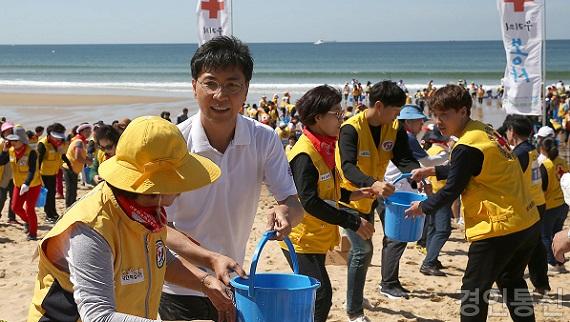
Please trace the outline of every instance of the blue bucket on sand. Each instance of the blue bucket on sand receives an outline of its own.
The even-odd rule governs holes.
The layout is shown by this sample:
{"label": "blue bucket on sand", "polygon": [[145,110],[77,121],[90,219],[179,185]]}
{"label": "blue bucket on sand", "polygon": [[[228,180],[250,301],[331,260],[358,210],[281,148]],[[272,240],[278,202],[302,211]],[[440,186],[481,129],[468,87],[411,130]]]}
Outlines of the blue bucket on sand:
{"label": "blue bucket on sand", "polygon": [[[385,223],[384,232],[387,237],[391,239],[403,242],[412,242],[417,241],[421,238],[425,221],[425,215],[406,218],[405,215],[405,210],[409,208],[412,202],[417,201],[422,201],[427,199],[427,196],[412,192],[398,191],[385,199]],[[407,173],[401,175],[394,183],[402,179],[410,177],[412,175]]]}
{"label": "blue bucket on sand", "polygon": [[276,231],[267,231],[258,244],[253,256],[248,280],[238,276],[233,278],[230,283],[235,289],[235,302],[237,310],[237,322],[281,322],[285,321],[306,322],[313,322],[315,305],[316,291],[320,286],[320,282],[314,278],[299,274],[297,257],[293,246],[288,238],[284,240],[288,248],[293,266],[294,274],[274,273],[255,273],[260,253],[267,242],[276,235]]}
{"label": "blue bucket on sand", "polygon": [[44,187],[42,187],[40,191],[40,193],[36,203],[36,207],[38,208],[42,208],[44,207],[46,202],[48,189]]}

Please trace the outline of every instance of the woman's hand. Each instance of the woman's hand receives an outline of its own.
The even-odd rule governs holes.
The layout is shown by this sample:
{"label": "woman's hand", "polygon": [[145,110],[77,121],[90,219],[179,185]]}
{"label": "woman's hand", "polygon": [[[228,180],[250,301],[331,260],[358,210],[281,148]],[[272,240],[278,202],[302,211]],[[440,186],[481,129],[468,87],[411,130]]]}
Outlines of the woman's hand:
{"label": "woman's hand", "polygon": [[423,212],[421,208],[421,203],[418,201],[414,201],[416,202],[412,202],[410,208],[406,209],[405,212],[406,217],[415,217],[419,216],[423,214]]}
{"label": "woman's hand", "polygon": [[417,182],[421,182],[424,179],[430,176],[434,176],[435,174],[435,167],[429,167],[425,168],[421,168],[415,169],[411,171],[411,179]]}
{"label": "woman's hand", "polygon": [[235,322],[236,318],[236,313],[233,298],[233,291],[222,282],[213,276],[208,274],[202,278],[203,291],[211,301],[218,313],[218,322]]}
{"label": "woman's hand", "polygon": [[372,199],[376,198],[377,196],[373,188],[371,187],[364,187],[366,188],[361,188],[355,191],[351,192],[350,197],[349,199],[352,201],[356,201],[367,198]]}

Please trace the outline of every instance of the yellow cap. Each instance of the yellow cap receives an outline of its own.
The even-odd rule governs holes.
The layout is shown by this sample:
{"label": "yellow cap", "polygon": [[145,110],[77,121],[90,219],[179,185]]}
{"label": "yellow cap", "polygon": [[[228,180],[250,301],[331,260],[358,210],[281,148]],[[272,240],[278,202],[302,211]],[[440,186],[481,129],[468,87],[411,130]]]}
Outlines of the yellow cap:
{"label": "yellow cap", "polygon": [[219,178],[221,173],[219,167],[207,158],[188,152],[186,141],[177,127],[173,124],[157,116],[143,116],[132,121],[127,127],[119,140],[116,150],[116,155],[102,163],[99,168],[99,173],[102,178],[111,185],[119,189],[140,194],[176,194],[200,188],[213,182]]}

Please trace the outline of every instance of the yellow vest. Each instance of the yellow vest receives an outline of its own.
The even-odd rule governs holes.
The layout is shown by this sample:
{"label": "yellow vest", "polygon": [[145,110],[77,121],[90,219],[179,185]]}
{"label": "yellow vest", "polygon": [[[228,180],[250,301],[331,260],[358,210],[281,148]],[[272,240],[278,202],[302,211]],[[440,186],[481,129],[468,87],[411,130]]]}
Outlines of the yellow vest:
{"label": "yellow vest", "polygon": [[[446,182],[446,180],[439,180],[434,176],[430,176],[429,179],[430,180],[432,185],[433,193],[435,193],[440,190],[445,186]],[[445,148],[438,144],[434,144],[427,150],[427,154],[431,156],[435,156],[446,150]]]}
{"label": "yellow vest", "polygon": [[502,144],[497,140],[498,136],[492,128],[478,121],[471,120],[467,125],[459,140],[455,146],[464,145],[480,150],[484,156],[481,172],[478,176],[472,177],[466,189],[461,193],[462,209],[464,216],[467,241],[476,241],[494,237],[508,235],[528,228],[539,220],[538,211],[528,189],[524,183],[522,170],[518,161],[506,143]]}
{"label": "yellow vest", "polygon": [[538,152],[535,150],[531,150],[529,153],[529,163],[524,173],[524,183],[528,186],[533,200],[537,206],[544,205],[545,203],[545,198],[544,193],[542,189],[542,182],[540,174],[540,165],[538,161]]}
{"label": "yellow vest", "polygon": [[[34,150],[30,146],[26,145],[26,149],[24,155],[19,159],[21,160],[16,160],[15,150],[12,146],[9,150],[10,165],[12,169],[13,175],[13,182],[16,187],[21,187],[24,183],[28,175],[29,171],[29,156],[31,151]],[[34,172],[34,176],[29,186],[34,187],[42,185],[42,182],[40,172],[37,168],[38,163],[36,160],[36,171]]]}
{"label": "yellow vest", "polygon": [[[72,171],[77,174],[81,173],[83,169],[84,165],[84,163],[78,161],[75,157],[75,149],[76,149],[78,145],[83,144],[83,148],[81,152],[81,156],[86,159],[87,153],[87,147],[85,143],[80,139],[76,138],[73,138],[70,143],[68,148],[67,151],[66,155],[72,166]],[[68,168],[67,164],[63,164],[64,168],[68,169]]]}
{"label": "yellow vest", "polygon": [[[393,155],[392,150],[394,146],[399,125],[397,120],[390,124],[382,126],[380,142],[378,148],[375,144],[366,117],[366,113],[358,113],[343,123],[342,127],[347,126],[352,126],[358,134],[357,164],[356,165],[363,173],[379,181],[383,181],[384,176],[387,166]],[[339,147],[337,142],[337,148],[335,152],[336,165],[341,178],[341,187],[350,191],[354,191],[359,188],[350,182],[344,175],[342,170]],[[372,209],[373,199],[365,198],[357,201],[351,201],[347,206],[362,213],[368,214]]]}
{"label": "yellow vest", "polygon": [[46,147],[46,152],[42,161],[41,167],[40,171],[41,175],[48,176],[52,176],[57,174],[62,164],[62,155],[52,144],[48,142],[47,137],[39,141]]}
{"label": "yellow vest", "polygon": [[[328,250],[332,250],[340,242],[339,226],[327,223],[305,212],[302,222],[293,228],[289,236],[297,253],[326,254]],[[340,197],[340,188],[336,171],[329,169],[324,160],[307,137],[303,134],[287,156],[289,161],[293,160],[299,154],[304,153],[308,155],[319,172],[319,180],[317,184],[318,197],[325,200],[331,200],[337,202]],[[282,241],[280,245],[284,250],[288,249]]]}
{"label": "yellow vest", "polygon": [[99,162],[99,166],[102,163],[107,160],[105,152],[102,150],[97,150],[96,155],[97,161]]}
{"label": "yellow vest", "polygon": [[[151,232],[141,224],[129,218],[120,208],[110,188],[104,183],[99,185],[91,192],[75,204],[62,218],[43,239],[38,248],[39,254],[39,268],[33,296],[28,316],[28,322],[38,322],[47,313],[42,303],[52,295],[61,295],[49,293],[56,280],[64,291],[73,293],[73,285],[69,278],[69,273],[60,270],[47,258],[42,246],[47,240],[63,233],[75,223],[80,222],[86,224],[104,237],[110,246],[113,256],[114,293],[116,311],[137,316],[153,319],[157,318],[161,292],[166,268],[166,227],[155,233]],[[54,312],[64,313],[56,305],[52,302]]]}
{"label": "yellow vest", "polygon": [[546,201],[546,210],[558,207],[564,204],[564,198],[562,190],[560,186],[560,179],[562,175],[568,171],[568,165],[564,159],[558,157],[553,161],[547,158],[542,163],[546,170],[548,178],[548,185],[547,190],[543,193]]}

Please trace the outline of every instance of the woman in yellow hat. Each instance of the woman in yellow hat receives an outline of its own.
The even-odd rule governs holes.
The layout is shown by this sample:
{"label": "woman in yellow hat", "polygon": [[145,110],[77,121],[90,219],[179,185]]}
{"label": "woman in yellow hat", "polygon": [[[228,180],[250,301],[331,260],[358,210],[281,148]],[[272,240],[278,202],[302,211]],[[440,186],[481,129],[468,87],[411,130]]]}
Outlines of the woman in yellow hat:
{"label": "woman in yellow hat", "polygon": [[161,291],[164,280],[204,291],[227,317],[227,321],[234,321],[235,313],[229,290],[215,278],[205,273],[183,259],[174,256],[166,247],[166,215],[163,207],[169,206],[183,192],[200,188],[213,182],[219,178],[220,170],[215,164],[203,157],[188,153],[185,140],[175,125],[158,117],[149,117],[135,119],[124,132],[117,146],[115,156],[100,165],[99,174],[105,181],[72,206],[65,215],[46,236],[39,245],[39,268],[28,321],[123,321],[152,321],[157,319]]}

